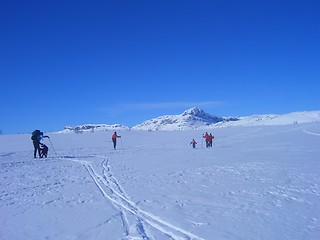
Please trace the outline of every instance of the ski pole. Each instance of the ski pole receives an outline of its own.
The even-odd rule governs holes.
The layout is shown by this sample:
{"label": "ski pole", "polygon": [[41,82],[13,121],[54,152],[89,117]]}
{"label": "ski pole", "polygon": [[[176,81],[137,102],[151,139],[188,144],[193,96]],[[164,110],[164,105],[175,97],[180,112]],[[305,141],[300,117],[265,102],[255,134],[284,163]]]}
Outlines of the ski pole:
{"label": "ski pole", "polygon": [[201,143],[201,148],[203,148],[203,137]]}
{"label": "ski pole", "polygon": [[51,146],[56,158],[58,158],[58,157],[52,143],[50,138],[48,138]]}

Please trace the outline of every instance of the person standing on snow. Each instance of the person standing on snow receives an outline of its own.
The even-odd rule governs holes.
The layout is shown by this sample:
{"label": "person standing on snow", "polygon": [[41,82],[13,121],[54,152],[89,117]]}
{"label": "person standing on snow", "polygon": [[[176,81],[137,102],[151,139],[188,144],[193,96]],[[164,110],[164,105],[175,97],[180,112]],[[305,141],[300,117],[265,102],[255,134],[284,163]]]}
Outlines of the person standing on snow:
{"label": "person standing on snow", "polygon": [[203,134],[203,138],[205,138],[206,146],[207,149],[210,145],[210,136],[207,131],[204,136]]}
{"label": "person standing on snow", "polygon": [[214,136],[210,133],[209,138],[210,136],[209,141],[209,146],[212,147],[212,143],[213,143]]}
{"label": "person standing on snow", "polygon": [[40,130],[36,130],[32,132],[32,136],[31,139],[33,141],[34,149],[34,158],[36,158],[36,153],[38,152],[39,157],[42,158],[40,150],[40,141],[44,138],[49,138],[49,136],[44,136],[42,131],[41,133]]}
{"label": "person standing on snow", "polygon": [[120,136],[118,136],[116,131],[115,133],[114,131],[114,134],[112,136],[112,140],[114,148],[115,150],[116,148],[117,137],[118,138],[122,137]]}
{"label": "person standing on snow", "polygon": [[190,144],[191,145],[192,143],[193,148],[195,148],[197,143],[193,138]]}

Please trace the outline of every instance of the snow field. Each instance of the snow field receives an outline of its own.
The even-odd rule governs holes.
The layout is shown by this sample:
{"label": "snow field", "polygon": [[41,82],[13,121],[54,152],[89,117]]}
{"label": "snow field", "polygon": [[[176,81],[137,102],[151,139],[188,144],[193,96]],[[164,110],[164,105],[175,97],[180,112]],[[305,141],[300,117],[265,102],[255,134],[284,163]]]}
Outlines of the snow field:
{"label": "snow field", "polygon": [[[202,137],[203,131],[121,131],[122,138],[118,139],[118,150],[113,150],[111,139],[112,132],[101,132],[77,134],[49,134],[57,156],[53,152],[51,143],[45,138],[44,142],[49,148],[49,159],[33,159],[33,147],[29,135],[0,136],[0,239],[158,239],[318,239],[320,235],[320,186],[319,169],[320,123],[278,126],[240,127],[207,130],[215,136],[214,148],[206,149]],[[197,142],[197,148],[193,150],[190,144],[193,137]]]}

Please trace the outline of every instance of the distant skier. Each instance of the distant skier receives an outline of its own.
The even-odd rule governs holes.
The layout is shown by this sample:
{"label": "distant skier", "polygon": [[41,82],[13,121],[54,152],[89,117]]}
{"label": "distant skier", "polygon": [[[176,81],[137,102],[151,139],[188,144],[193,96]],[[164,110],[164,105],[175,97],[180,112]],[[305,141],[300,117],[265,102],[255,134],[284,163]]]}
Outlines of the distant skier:
{"label": "distant skier", "polygon": [[192,143],[192,147],[195,148],[197,143],[193,138],[190,144],[191,145]]}
{"label": "distant skier", "polygon": [[214,137],[210,132],[209,137],[209,147],[212,147],[212,145]]}
{"label": "distant skier", "polygon": [[34,149],[34,158],[36,158],[36,153],[38,152],[39,157],[42,158],[40,151],[40,141],[44,138],[49,138],[49,136],[45,136],[42,134],[44,133],[39,130],[36,130],[32,132],[32,135],[31,140],[33,141]]}
{"label": "distant skier", "polygon": [[115,150],[116,148],[116,146],[117,138],[121,138],[121,136],[119,136],[118,137],[117,132],[113,132],[115,133],[112,135],[112,139],[113,145]]}
{"label": "distant skier", "polygon": [[203,136],[204,139],[205,137],[206,147],[207,149],[210,145],[210,136],[207,131]]}

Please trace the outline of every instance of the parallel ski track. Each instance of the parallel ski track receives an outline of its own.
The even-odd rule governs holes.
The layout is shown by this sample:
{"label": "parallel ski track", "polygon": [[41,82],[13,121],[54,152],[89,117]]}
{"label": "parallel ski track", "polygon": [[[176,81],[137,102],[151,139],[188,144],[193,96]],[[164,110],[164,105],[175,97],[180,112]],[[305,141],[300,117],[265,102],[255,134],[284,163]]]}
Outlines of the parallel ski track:
{"label": "parallel ski track", "polygon": [[318,133],[308,131],[305,129],[302,131],[307,134],[318,136],[320,136],[320,134]]}
{"label": "parallel ski track", "polygon": [[[136,204],[129,200],[121,186],[113,176],[110,170],[109,160],[104,156],[95,156],[95,157],[104,158],[101,164],[102,168],[102,175],[96,172],[91,164],[87,161],[82,160],[79,158],[67,158],[69,160],[82,164],[85,168],[105,198],[107,199],[120,211],[124,229],[124,233],[128,239],[144,239],[148,240],[153,238],[148,236],[147,232],[144,227],[144,223],[161,232],[169,238],[178,240],[193,239],[203,239],[181,228],[175,226],[167,222],[152,214],[140,209]],[[129,219],[132,221],[132,215],[135,219],[135,229],[132,228]]]}

